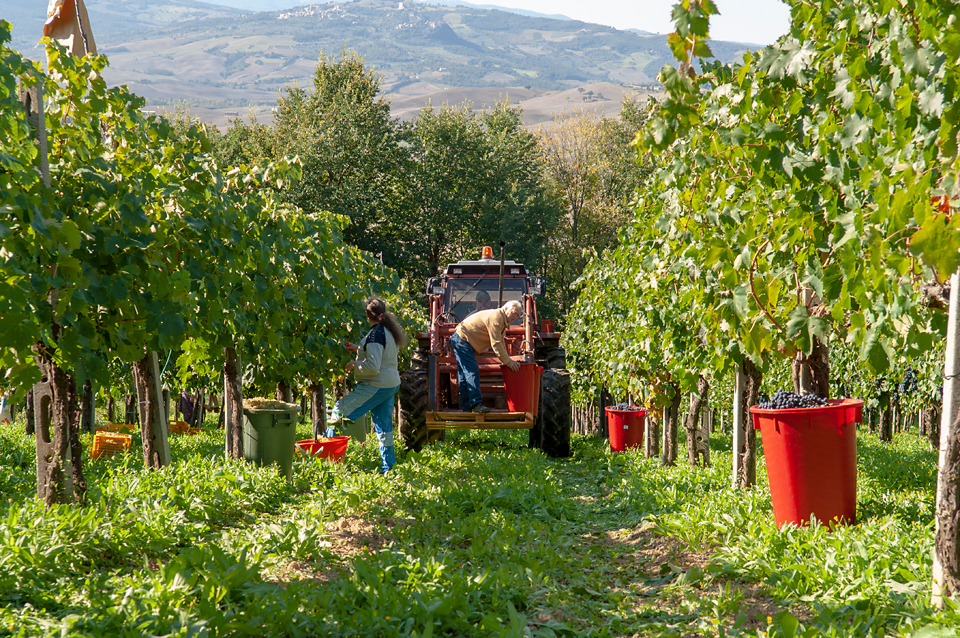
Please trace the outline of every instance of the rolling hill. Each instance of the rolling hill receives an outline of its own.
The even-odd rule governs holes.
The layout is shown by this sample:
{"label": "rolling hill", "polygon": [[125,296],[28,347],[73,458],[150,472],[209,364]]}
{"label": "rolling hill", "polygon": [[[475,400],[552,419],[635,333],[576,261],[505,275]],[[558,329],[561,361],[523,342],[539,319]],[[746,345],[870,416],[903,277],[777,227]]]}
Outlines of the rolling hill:
{"label": "rolling hill", "polygon": [[[613,86],[640,91],[657,91],[656,72],[671,59],[666,36],[625,31],[580,21],[514,13],[472,5],[440,5],[409,1],[365,0],[305,5],[279,11],[252,12],[189,0],[87,0],[100,51],[110,57],[111,68],[104,74],[110,83],[128,85],[154,108],[169,107],[183,101],[193,109],[212,109],[211,118],[240,114],[249,107],[265,110],[276,101],[277,92],[290,83],[309,84],[319,53],[336,54],[345,48],[356,50],[384,76],[384,92],[393,96],[396,111],[401,115],[415,102],[436,93],[435,105],[445,100],[443,91],[478,96],[495,90],[527,100],[584,88],[582,95],[559,97],[559,104],[612,102]],[[24,45],[27,33],[39,33],[43,15],[20,6],[13,15],[16,44],[27,54],[39,58],[39,49]],[[740,43],[712,42],[713,53],[724,62],[738,58],[747,47]]]}

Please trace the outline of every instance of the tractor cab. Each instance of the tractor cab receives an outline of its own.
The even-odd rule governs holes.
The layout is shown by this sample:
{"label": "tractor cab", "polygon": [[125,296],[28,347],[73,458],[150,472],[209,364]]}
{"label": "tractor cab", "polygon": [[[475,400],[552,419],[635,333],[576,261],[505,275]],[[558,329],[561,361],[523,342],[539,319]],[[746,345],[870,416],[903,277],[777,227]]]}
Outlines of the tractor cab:
{"label": "tractor cab", "polygon": [[[441,295],[439,312],[444,315],[443,320],[449,323],[456,323],[478,310],[497,308],[508,301],[515,300],[525,307],[525,295],[541,295],[546,291],[544,278],[529,276],[524,265],[513,261],[503,260],[502,299],[500,293],[501,261],[494,258],[492,248],[485,245],[479,260],[464,260],[448,265],[441,277],[428,279],[427,297],[431,299]],[[529,318],[526,314],[515,322],[519,324]]]}
{"label": "tractor cab", "polygon": [[[545,292],[545,279],[530,275],[523,264],[501,258],[495,260],[491,246],[485,246],[478,260],[463,260],[447,265],[442,275],[427,281],[426,294],[430,310],[430,321],[425,331],[418,334],[418,344],[408,371],[402,373],[400,431],[408,448],[419,449],[428,441],[440,438],[446,429],[531,429],[531,444],[555,456],[566,456],[569,452],[569,380],[565,367],[565,356],[559,346],[559,334],[553,331],[553,321],[539,319],[536,298]],[[507,330],[504,341],[508,352],[514,360],[535,364],[543,369],[537,412],[515,413],[507,410],[503,372],[499,360],[492,351],[478,353],[482,402],[493,410],[488,416],[477,416],[460,410],[456,361],[449,341],[460,322],[476,312],[496,308],[511,300],[519,301],[524,312]],[[548,445],[542,446],[541,427],[545,422],[552,428]],[[559,423],[555,423],[556,400],[566,402]],[[542,401],[544,384],[552,387],[562,385],[564,389],[548,391],[548,400]],[[566,432],[565,436],[554,431],[558,429]]]}

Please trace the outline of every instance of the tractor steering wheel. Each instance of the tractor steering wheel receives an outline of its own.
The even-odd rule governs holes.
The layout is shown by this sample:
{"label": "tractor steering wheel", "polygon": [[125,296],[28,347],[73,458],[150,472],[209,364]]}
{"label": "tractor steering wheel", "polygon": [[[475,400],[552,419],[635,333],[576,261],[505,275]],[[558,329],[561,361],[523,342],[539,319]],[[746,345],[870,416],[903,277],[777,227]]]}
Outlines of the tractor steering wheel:
{"label": "tractor steering wheel", "polygon": [[445,323],[459,323],[460,319],[453,312],[449,312],[441,313],[438,317],[438,319],[442,317]]}

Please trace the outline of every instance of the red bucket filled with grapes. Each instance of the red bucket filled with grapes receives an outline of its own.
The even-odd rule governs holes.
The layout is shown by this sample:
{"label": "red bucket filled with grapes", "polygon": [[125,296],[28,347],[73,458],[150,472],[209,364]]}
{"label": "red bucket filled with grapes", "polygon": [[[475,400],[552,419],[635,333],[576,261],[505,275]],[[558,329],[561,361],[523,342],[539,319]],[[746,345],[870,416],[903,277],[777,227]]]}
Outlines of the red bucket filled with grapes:
{"label": "red bucket filled with grapes", "polygon": [[790,523],[801,525],[808,523],[813,517],[825,524],[853,524],[856,520],[856,424],[862,421],[863,401],[855,399],[826,399],[813,395],[800,395],[790,392],[778,391],[770,400],[751,407],[755,429],[760,429],[775,520],[778,527]]}
{"label": "red bucket filled with grapes", "polygon": [[631,447],[642,447],[646,413],[643,408],[623,403],[615,406],[610,406],[606,408],[608,423],[609,444],[612,451],[622,452]]}

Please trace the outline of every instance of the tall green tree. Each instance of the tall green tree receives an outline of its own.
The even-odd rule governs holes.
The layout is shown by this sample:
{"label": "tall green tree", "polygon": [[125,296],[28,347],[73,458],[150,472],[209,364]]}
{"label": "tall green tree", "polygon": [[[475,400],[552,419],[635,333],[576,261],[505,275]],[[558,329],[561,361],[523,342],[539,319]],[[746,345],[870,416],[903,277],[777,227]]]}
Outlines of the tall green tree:
{"label": "tall green tree", "polygon": [[260,161],[298,156],[302,169],[302,178],[289,184],[282,193],[287,201],[311,215],[326,211],[346,217],[351,222],[343,230],[345,241],[374,254],[383,253],[384,264],[395,264],[388,229],[396,213],[407,156],[402,145],[407,127],[390,117],[390,103],[380,95],[381,76],[364,64],[362,56],[353,51],[342,51],[338,58],[321,53],[316,66],[312,89],[289,85],[279,99],[272,124],[255,123],[248,125],[236,119],[226,133],[217,139],[217,154],[226,166],[255,164]]}
{"label": "tall green tree", "polygon": [[555,115],[552,126],[540,128],[537,137],[549,192],[565,213],[555,233],[550,236],[546,272],[552,284],[550,295],[565,316],[572,310],[577,294],[573,283],[583,272],[592,255],[617,245],[617,233],[633,216],[632,202],[635,191],[654,169],[646,162],[637,162],[635,150],[631,145],[638,131],[650,116],[650,107],[634,96],[624,99],[619,117],[611,118],[581,110]]}
{"label": "tall green tree", "polygon": [[411,160],[402,226],[397,228],[396,242],[406,253],[403,260],[408,274],[421,281],[427,276],[435,276],[448,262],[479,257],[479,247],[505,242],[506,257],[525,264],[535,272],[544,264],[543,246],[557,223],[558,212],[546,194],[539,166],[535,137],[523,128],[521,110],[502,101],[489,109],[475,111],[469,103],[423,108],[413,123],[410,148]]}

